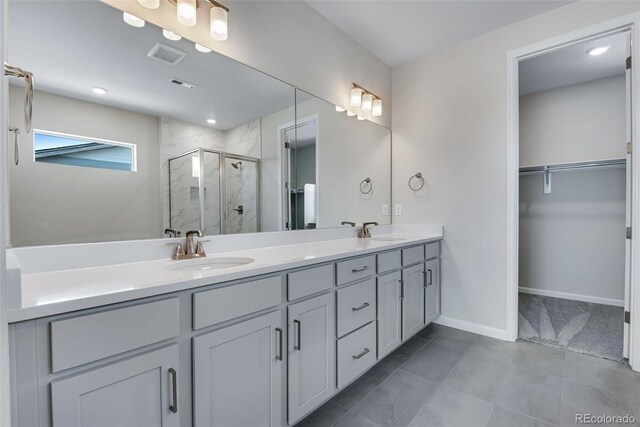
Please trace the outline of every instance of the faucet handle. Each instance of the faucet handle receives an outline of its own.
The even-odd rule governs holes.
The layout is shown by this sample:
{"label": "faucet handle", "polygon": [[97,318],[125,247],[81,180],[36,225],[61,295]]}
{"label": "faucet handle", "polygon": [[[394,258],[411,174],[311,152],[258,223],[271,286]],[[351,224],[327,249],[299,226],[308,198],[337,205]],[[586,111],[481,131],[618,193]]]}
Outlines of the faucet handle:
{"label": "faucet handle", "polygon": [[196,246],[195,254],[202,256],[206,256],[203,244],[202,245],[202,241],[199,241]]}
{"label": "faucet handle", "polygon": [[188,239],[190,236],[194,236],[194,235],[198,237],[202,237],[203,235],[202,231],[200,230],[194,230],[190,231],[187,231],[185,235]]}
{"label": "faucet handle", "polygon": [[185,252],[182,244],[178,243],[175,247],[174,256],[173,254],[173,259],[176,260],[185,255]]}

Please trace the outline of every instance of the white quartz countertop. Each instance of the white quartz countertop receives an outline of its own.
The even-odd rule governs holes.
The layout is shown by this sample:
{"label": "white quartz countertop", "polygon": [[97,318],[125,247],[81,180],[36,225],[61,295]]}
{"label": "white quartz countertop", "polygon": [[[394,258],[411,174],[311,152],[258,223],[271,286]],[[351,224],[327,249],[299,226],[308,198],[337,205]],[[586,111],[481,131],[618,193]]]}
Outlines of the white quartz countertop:
{"label": "white quartz countertop", "polygon": [[166,266],[190,261],[157,260],[25,274],[21,275],[21,306],[8,310],[8,319],[11,323],[142,298],[245,278],[283,270],[308,266],[319,263],[442,239],[442,232],[406,234],[393,233],[368,239],[349,238],[217,253],[210,255],[207,259],[234,257],[253,258],[254,262],[245,265],[215,270],[185,271],[167,270]]}

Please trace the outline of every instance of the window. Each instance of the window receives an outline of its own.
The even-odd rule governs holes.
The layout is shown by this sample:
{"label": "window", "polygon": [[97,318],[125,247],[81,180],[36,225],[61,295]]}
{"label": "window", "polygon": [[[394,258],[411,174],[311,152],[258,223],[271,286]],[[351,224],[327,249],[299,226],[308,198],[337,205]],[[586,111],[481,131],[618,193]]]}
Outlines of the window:
{"label": "window", "polygon": [[126,171],[136,172],[136,146],[132,144],[58,133],[38,130],[34,130],[34,147],[35,161],[48,163]]}

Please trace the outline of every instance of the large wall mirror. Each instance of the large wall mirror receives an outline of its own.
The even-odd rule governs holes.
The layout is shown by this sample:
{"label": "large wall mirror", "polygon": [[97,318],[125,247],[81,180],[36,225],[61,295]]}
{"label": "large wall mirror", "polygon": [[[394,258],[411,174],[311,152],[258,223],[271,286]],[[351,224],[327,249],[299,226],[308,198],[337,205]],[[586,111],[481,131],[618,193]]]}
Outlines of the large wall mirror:
{"label": "large wall mirror", "polygon": [[82,1],[9,1],[8,63],[34,73],[33,131],[24,130],[24,89],[19,79],[10,79],[8,103],[10,132],[6,139],[8,145],[10,245],[19,246],[161,238],[199,229],[208,235],[336,227],[343,221],[389,223],[391,134],[387,128],[337,112],[334,106],[259,71],[146,23],[142,28],[125,24],[122,12],[96,0]]}

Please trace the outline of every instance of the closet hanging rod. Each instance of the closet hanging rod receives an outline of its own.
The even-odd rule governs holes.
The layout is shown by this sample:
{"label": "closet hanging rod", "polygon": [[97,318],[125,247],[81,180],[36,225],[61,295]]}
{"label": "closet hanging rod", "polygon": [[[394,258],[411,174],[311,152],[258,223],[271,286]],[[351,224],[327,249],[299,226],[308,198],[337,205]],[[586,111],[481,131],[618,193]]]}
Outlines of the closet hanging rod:
{"label": "closet hanging rod", "polygon": [[620,166],[626,166],[626,159],[610,159],[612,160],[607,160],[561,164],[543,166],[523,167],[519,169],[520,174],[529,174],[544,173],[546,169],[550,172],[564,170],[587,169]]}

